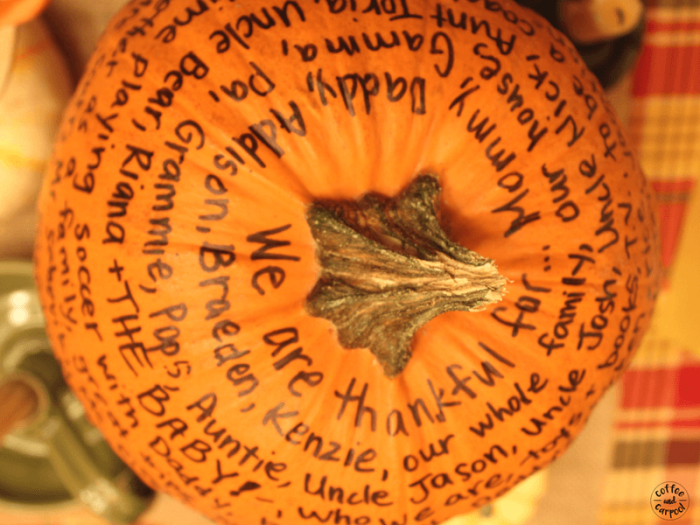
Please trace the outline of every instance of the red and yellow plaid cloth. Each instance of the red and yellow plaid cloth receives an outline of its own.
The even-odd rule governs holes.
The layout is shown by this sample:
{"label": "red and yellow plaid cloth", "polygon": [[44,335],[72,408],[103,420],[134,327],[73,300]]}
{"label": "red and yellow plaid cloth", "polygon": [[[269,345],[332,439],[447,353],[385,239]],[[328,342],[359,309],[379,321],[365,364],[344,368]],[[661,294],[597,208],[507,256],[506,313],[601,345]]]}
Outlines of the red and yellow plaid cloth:
{"label": "red and yellow plaid cloth", "polygon": [[667,270],[671,267],[685,212],[687,201],[700,175],[700,0],[652,0],[647,2],[647,23],[644,44],[634,78],[632,112],[630,118],[630,132],[640,154],[642,165],[658,194],[661,207],[663,236],[663,261]]}
{"label": "red and yellow plaid cloth", "polygon": [[601,525],[660,525],[665,522],[652,512],[650,500],[653,489],[664,481],[680,483],[688,492],[690,504],[684,516],[672,523],[679,525],[700,524],[700,359],[693,353],[666,341],[647,341],[622,381],[619,404],[613,425],[614,447],[606,482],[603,505],[599,514]]}
{"label": "red and yellow plaid cloth", "polygon": [[[641,158],[642,167],[658,194],[661,211],[663,259],[667,280],[657,307],[655,324],[619,387],[619,397],[613,424],[613,452],[605,483],[604,498],[598,514],[600,525],[638,525],[672,523],[679,525],[700,524],[700,328],[700,307],[694,293],[686,291],[699,289],[700,214],[693,212],[692,224],[689,217],[691,195],[697,205],[696,189],[700,175],[700,0],[653,0],[647,3],[647,30],[641,56],[634,75],[630,130]],[[676,521],[664,521],[652,512],[650,500],[653,488],[666,481],[679,483],[687,489],[690,499],[688,512]],[[684,252],[678,253],[681,239]]]}

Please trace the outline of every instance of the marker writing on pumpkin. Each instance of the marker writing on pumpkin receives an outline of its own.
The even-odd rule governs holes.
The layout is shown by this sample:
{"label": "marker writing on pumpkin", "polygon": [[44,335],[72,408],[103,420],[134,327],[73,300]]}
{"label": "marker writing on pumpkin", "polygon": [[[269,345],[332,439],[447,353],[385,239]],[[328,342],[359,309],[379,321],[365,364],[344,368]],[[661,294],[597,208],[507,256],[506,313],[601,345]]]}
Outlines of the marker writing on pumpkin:
{"label": "marker writing on pumpkin", "polygon": [[408,484],[411,504],[420,504],[426,501],[434,492],[438,491],[454,489],[457,483],[468,483],[474,475],[480,477],[466,492],[469,496],[464,496],[461,492],[452,494],[445,499],[444,504],[450,506],[464,499],[479,496],[481,488],[494,489],[509,479],[503,479],[500,473],[493,474],[484,483],[483,478],[488,475],[494,466],[507,459],[516,451],[515,447],[509,451],[499,444],[494,444],[489,451],[477,458],[457,463],[451,472],[444,471],[436,474],[431,472]]}
{"label": "marker writing on pumpkin", "polygon": [[[342,76],[336,76],[334,80],[325,79],[323,69],[319,68],[315,74],[309,72],[306,79],[308,91],[317,95],[321,103],[325,106],[329,105],[330,100],[342,101],[349,114],[354,117],[359,113],[370,114],[373,100],[383,100],[384,96],[377,98],[385,91],[387,100],[395,104],[406,97],[408,105],[410,100],[410,110],[413,114],[422,115],[427,114],[426,87],[426,78],[414,76],[409,82],[404,76],[397,76],[391,72],[377,73],[348,73]],[[357,107],[357,102],[360,98],[361,93],[361,106]]]}
{"label": "marker writing on pumpkin", "polygon": [[199,81],[207,77],[210,71],[210,67],[194,52],[190,51],[180,59],[177,69],[173,69],[167,72],[163,80],[164,85],[157,90],[154,95],[147,99],[148,104],[143,109],[148,125],[144,124],[143,117],[131,119],[132,125],[140,131],[151,131],[160,129],[164,110],[170,109],[177,92],[181,90],[187,78],[193,79],[187,82]]}
{"label": "marker writing on pumpkin", "polygon": [[[561,454],[585,421],[590,407],[626,364],[650,313],[648,276],[655,266],[647,198],[630,194],[641,181],[600,88],[563,38],[515,4],[484,0],[469,3],[367,0],[261,1],[255,6],[221,0],[161,0],[130,6],[112,26],[68,114],[58,149],[38,252],[46,265],[38,269],[54,345],[87,410],[142,477],[224,523],[283,524],[290,521],[360,525],[432,525],[493,500]],[[469,319],[451,311],[416,333],[411,365],[390,383],[370,368],[366,350],[341,351],[332,328],[303,310],[313,282],[315,247],[300,213],[319,199],[357,199],[370,192],[396,196],[415,170],[433,172],[442,186],[438,218],[451,240],[494,259],[509,280],[509,295],[499,304]],[[95,358],[85,358],[79,349],[93,342]],[[583,242],[593,250],[576,251]]]}

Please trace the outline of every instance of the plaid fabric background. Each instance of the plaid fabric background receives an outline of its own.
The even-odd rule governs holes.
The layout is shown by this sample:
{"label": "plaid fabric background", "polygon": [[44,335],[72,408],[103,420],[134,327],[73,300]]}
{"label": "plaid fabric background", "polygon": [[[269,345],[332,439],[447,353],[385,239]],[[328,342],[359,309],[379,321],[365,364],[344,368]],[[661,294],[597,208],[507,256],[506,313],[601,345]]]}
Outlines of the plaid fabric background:
{"label": "plaid fabric background", "polygon": [[660,200],[664,267],[671,268],[686,209],[686,203],[700,176],[700,0],[647,0],[647,24],[644,44],[634,78],[632,111],[629,124],[632,137],[640,154],[642,166],[658,194]]}
{"label": "plaid fabric background", "polygon": [[[690,498],[690,508],[683,517],[669,523],[681,525],[700,524],[700,375],[699,340],[692,350],[676,342],[669,330],[651,330],[619,387],[620,393],[613,431],[614,447],[599,515],[601,525],[642,525],[667,523],[652,512],[650,498],[654,487],[666,481],[681,483],[687,490]],[[641,56],[634,76],[630,131],[641,157],[641,164],[657,193],[661,211],[663,261],[667,276],[673,265],[688,209],[687,204],[700,179],[700,0],[653,0],[647,3],[647,30]],[[696,224],[687,231],[700,241]],[[660,298],[657,313],[669,303]],[[671,294],[668,278],[663,294]],[[700,324],[700,310],[695,317]]]}
{"label": "plaid fabric background", "polygon": [[670,343],[651,340],[642,347],[631,368],[625,375],[621,387],[620,402],[614,422],[614,448],[604,494],[604,501],[600,514],[601,525],[659,525],[664,522],[652,512],[650,498],[654,487],[666,481],[680,483],[689,492],[690,504],[685,516],[672,522],[678,525],[700,524],[700,359],[690,352]]}

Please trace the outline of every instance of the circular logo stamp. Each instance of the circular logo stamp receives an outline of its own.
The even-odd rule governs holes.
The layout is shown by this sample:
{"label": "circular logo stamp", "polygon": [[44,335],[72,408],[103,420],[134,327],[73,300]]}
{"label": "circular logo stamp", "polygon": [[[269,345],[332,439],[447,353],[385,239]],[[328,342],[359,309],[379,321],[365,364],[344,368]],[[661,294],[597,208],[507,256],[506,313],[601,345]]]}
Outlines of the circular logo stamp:
{"label": "circular logo stamp", "polygon": [[669,521],[676,520],[685,515],[689,505],[689,497],[685,488],[677,482],[667,481],[656,486],[652,492],[650,500],[653,512],[660,518]]}

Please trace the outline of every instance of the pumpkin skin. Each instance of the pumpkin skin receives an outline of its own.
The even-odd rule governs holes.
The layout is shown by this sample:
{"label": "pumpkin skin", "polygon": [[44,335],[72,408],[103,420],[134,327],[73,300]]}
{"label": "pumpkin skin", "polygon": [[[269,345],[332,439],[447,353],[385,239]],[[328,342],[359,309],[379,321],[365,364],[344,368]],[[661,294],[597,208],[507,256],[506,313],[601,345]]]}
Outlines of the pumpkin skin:
{"label": "pumpkin skin", "polygon": [[[36,278],[56,355],[68,381],[116,451],[150,486],[179,498],[220,523],[437,523],[489,503],[562,454],[582,428],[598,398],[624,371],[649,323],[658,289],[660,263],[654,201],[625,133],[595,79],[584,67],[573,46],[535,14],[510,2],[301,2],[132,1],[109,25],[67,110],[41,194],[36,253]],[[334,323],[308,313],[306,302],[322,271],[306,214],[312,202],[357,199],[370,192],[394,197],[424,172],[436,175],[441,185],[440,221],[452,241],[494,261],[508,283],[504,299],[477,312],[448,312],[423,325],[413,337],[411,361],[391,380],[369,350],[342,348]]]}

